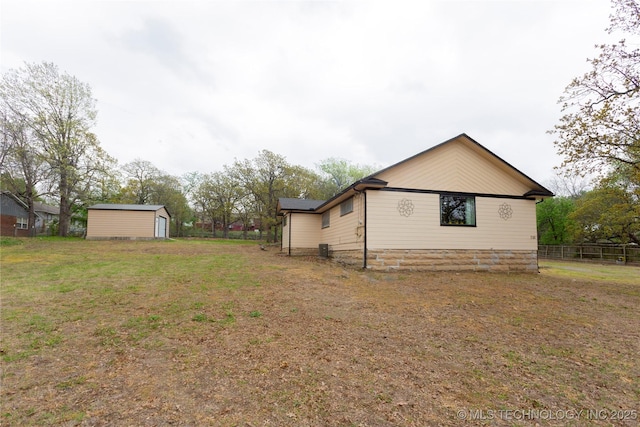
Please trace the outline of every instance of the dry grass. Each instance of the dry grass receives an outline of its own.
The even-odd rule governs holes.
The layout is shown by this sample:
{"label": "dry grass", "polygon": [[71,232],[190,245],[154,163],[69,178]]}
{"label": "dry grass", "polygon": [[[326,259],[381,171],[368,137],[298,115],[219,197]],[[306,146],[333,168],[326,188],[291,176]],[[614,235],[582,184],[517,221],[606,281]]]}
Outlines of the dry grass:
{"label": "dry grass", "polygon": [[[2,382],[0,422],[4,425],[232,425],[389,426],[460,425],[462,413],[468,425],[637,425],[640,396],[640,282],[622,283],[558,276],[548,267],[541,275],[455,274],[385,274],[357,271],[314,259],[293,259],[249,245],[196,241],[156,242],[104,242],[32,240],[2,248]],[[570,419],[570,411],[599,410]],[[617,414],[625,420],[611,420]]]}

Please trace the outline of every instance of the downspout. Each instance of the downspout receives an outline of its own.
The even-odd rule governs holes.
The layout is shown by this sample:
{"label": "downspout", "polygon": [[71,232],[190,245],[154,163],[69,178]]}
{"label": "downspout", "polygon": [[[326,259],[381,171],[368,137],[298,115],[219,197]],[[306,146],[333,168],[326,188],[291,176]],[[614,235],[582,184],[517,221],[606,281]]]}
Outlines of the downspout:
{"label": "downspout", "polygon": [[289,213],[288,228],[289,228],[288,233],[288,254],[290,257],[291,253],[291,232],[292,228],[291,224],[292,220],[292,212]]}
{"label": "downspout", "polygon": [[365,269],[366,271],[367,265],[367,211],[366,194],[366,190],[363,190],[362,193],[363,197],[364,211],[364,234],[363,261],[363,269]]}
{"label": "downspout", "polygon": [[[538,274],[539,272],[540,274],[539,252],[539,239],[538,232],[536,229],[536,262]],[[546,200],[543,198],[538,201],[535,202],[536,206],[537,205],[544,202]],[[537,229],[537,211],[536,213],[536,227]]]}

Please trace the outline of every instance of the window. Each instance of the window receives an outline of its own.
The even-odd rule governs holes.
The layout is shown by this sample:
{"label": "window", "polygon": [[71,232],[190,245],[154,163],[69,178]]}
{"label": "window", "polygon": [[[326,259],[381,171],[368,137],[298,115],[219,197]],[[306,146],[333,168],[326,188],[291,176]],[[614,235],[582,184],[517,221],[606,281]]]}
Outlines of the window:
{"label": "window", "polygon": [[326,228],[330,226],[330,211],[327,211],[322,214],[322,228]]}
{"label": "window", "polygon": [[26,218],[22,218],[18,217],[16,223],[16,228],[21,229],[28,229],[28,219]]}
{"label": "window", "polygon": [[282,224],[284,228],[285,227],[287,226],[287,218],[288,218],[286,214],[283,218]]}
{"label": "window", "polygon": [[353,211],[353,197],[352,197],[345,201],[340,204],[340,215],[342,216],[347,214]]}
{"label": "window", "polygon": [[475,198],[468,196],[446,195],[440,195],[441,225],[468,226],[476,226],[475,202]]}

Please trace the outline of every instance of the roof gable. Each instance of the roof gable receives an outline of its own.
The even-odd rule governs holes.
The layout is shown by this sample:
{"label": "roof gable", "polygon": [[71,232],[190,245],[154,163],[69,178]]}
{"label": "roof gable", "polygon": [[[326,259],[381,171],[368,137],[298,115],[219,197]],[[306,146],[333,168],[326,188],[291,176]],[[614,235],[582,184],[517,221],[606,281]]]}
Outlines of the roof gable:
{"label": "roof gable", "polygon": [[357,181],[327,201],[280,198],[278,204],[278,211],[304,211],[320,213],[329,209],[356,193],[365,189],[374,189],[389,188],[492,195],[518,197],[552,197],[553,193],[468,136],[464,133]]}
{"label": "roof gable", "polygon": [[458,136],[375,173],[371,176],[388,182],[388,187],[471,193],[522,196],[528,195],[550,196],[554,194],[484,147],[465,134]]}
{"label": "roof gable", "polygon": [[0,214],[5,215],[24,217],[28,216],[28,206],[20,199],[12,193],[8,191],[2,191],[0,194],[1,199],[0,202]]}

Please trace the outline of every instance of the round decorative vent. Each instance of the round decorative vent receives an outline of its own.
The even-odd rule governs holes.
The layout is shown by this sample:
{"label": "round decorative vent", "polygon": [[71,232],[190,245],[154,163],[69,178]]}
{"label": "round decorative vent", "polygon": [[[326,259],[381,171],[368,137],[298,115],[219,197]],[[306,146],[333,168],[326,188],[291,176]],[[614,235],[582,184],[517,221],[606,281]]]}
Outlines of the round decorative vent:
{"label": "round decorative vent", "polygon": [[504,203],[499,207],[498,212],[500,217],[505,221],[511,218],[513,213],[512,207],[508,204]]}
{"label": "round decorative vent", "polygon": [[412,201],[413,200],[403,198],[403,199],[398,202],[397,211],[403,216],[408,217],[412,215],[414,210],[414,205]]}

